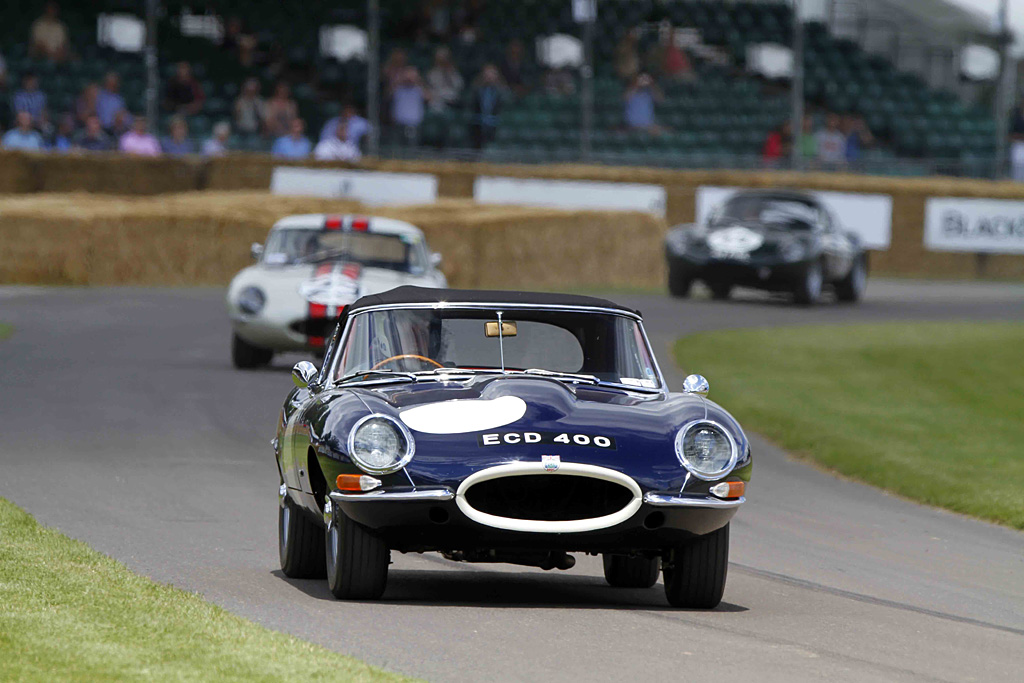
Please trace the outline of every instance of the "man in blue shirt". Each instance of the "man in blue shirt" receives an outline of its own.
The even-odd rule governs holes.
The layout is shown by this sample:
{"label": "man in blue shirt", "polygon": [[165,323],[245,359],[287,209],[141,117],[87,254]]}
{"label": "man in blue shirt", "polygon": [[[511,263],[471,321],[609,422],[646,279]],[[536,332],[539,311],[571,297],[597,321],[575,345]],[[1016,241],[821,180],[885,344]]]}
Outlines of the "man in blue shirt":
{"label": "man in blue shirt", "polygon": [[16,113],[27,112],[30,116],[33,125],[37,125],[41,122],[46,105],[46,95],[39,88],[38,77],[32,72],[27,72],[23,77],[23,88],[13,95],[13,104]]}
{"label": "man in blue shirt", "polygon": [[304,158],[309,156],[312,148],[311,142],[304,134],[305,122],[300,118],[294,118],[290,124],[290,130],[288,135],[277,138],[273,144],[271,152],[273,156],[288,158]]}
{"label": "man in blue shirt", "polygon": [[322,128],[319,137],[320,141],[330,140],[336,137],[336,132],[339,124],[344,124],[347,132],[346,141],[359,146],[363,137],[369,132],[369,124],[366,119],[358,115],[354,106],[350,104],[346,104],[343,109],[341,115],[329,119]]}
{"label": "man in blue shirt", "polygon": [[2,145],[4,149],[11,150],[39,151],[44,148],[42,136],[32,128],[32,120],[28,112],[22,111],[17,114],[16,121],[17,125],[6,133],[2,139]]}
{"label": "man in blue shirt", "polygon": [[[96,113],[104,130],[110,131],[114,128],[115,120],[118,113],[126,109],[125,101],[119,93],[120,81],[118,74],[112,71],[106,74],[103,87],[98,94],[96,104]],[[131,124],[129,119],[126,124],[129,128]]]}
{"label": "man in blue shirt", "polygon": [[662,129],[656,124],[654,107],[656,102],[662,99],[661,93],[654,81],[648,74],[639,73],[625,93],[625,101],[624,118],[628,128],[642,130],[654,134],[659,133]]}
{"label": "man in blue shirt", "polygon": [[473,148],[481,149],[494,138],[498,123],[501,107],[505,98],[506,88],[501,79],[500,71],[492,64],[486,64],[482,69],[472,96],[473,118],[470,129]]}
{"label": "man in blue shirt", "polygon": [[169,125],[169,129],[170,135],[161,141],[161,146],[163,153],[169,156],[182,156],[195,153],[195,147],[193,141],[189,139],[187,125],[185,119],[179,116],[172,119]]}
{"label": "man in blue shirt", "polygon": [[110,139],[102,128],[98,117],[94,115],[89,117],[86,121],[85,129],[78,134],[74,141],[74,147],[82,150],[96,152],[109,151],[112,147]]}

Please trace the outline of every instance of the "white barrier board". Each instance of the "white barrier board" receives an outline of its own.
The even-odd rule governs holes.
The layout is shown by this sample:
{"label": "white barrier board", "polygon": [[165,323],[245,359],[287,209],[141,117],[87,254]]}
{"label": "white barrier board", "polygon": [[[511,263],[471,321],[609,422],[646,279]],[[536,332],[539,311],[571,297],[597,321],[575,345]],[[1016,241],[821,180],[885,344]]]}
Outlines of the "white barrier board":
{"label": "white barrier board", "polygon": [[587,181],[577,181],[481,176],[474,181],[474,198],[478,203],[553,207],[558,208],[584,210],[641,211],[665,217],[666,194],[665,189],[658,185]]}
{"label": "white barrier board", "polygon": [[925,207],[924,244],[927,250],[944,251],[1004,253],[1024,253],[1024,201],[942,197],[927,199]]}
{"label": "white barrier board", "polygon": [[270,187],[272,194],[312,196],[330,198],[352,199],[370,204],[429,204],[437,202],[438,178],[431,174],[394,173],[354,170],[316,169],[283,166],[274,168]]}

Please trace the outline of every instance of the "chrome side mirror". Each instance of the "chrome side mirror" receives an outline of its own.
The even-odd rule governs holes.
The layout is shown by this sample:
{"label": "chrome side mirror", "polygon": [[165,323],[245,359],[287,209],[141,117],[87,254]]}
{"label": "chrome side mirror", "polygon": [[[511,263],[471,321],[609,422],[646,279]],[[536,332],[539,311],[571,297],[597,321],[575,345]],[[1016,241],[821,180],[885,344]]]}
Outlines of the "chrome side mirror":
{"label": "chrome side mirror", "polygon": [[439,268],[442,263],[442,254],[437,252],[432,252],[430,257],[430,261],[431,265],[435,268]]}
{"label": "chrome side mirror", "polygon": [[297,388],[307,388],[314,380],[319,372],[316,367],[312,362],[306,361],[301,361],[292,368],[292,379]]}
{"label": "chrome side mirror", "polygon": [[684,379],[683,386],[683,393],[696,394],[702,396],[706,396],[709,392],[709,383],[702,375],[696,374],[691,374]]}
{"label": "chrome side mirror", "polygon": [[251,244],[250,250],[251,256],[253,260],[259,260],[263,253],[264,249],[263,245],[255,242]]}

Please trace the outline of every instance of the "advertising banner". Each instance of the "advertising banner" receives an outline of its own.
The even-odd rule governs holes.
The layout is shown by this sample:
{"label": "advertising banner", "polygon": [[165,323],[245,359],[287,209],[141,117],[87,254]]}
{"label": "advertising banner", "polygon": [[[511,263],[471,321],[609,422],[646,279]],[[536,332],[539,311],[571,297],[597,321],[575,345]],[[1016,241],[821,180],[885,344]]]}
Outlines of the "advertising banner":
{"label": "advertising banner", "polygon": [[934,251],[981,252],[998,253],[1024,253],[1024,201],[941,197],[927,199],[925,207],[924,242],[926,249]]}
{"label": "advertising banner", "polygon": [[481,176],[474,181],[474,200],[481,203],[548,207],[583,210],[638,211],[651,213],[664,218],[666,207],[666,193],[664,187],[656,185],[590,181],[577,181]]}
{"label": "advertising banner", "polygon": [[274,168],[271,183],[271,192],[275,194],[311,196],[355,200],[370,204],[431,204],[436,202],[438,190],[437,176],[430,174],[394,173],[354,170],[316,169],[283,166]]}

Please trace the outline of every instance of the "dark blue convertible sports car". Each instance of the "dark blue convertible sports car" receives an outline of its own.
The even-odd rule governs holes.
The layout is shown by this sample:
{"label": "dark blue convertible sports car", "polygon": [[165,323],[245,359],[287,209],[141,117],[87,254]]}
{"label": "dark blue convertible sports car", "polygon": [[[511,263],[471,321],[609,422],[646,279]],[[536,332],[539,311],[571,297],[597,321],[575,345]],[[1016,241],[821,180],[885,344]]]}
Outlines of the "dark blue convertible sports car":
{"label": "dark blue convertible sports car", "polygon": [[332,594],[343,599],[376,599],[385,591],[391,552],[439,552],[452,561],[499,562],[566,570],[576,563],[571,553],[602,554],[606,581],[616,587],[652,587],[662,571],[668,602],[679,607],[713,608],[722,600],[728,561],[729,521],[743,502],[752,467],[750,449],[741,427],[724,409],[705,398],[708,383],[697,374],[686,378],[683,393],[670,393],[647,340],[640,313],[601,299],[567,295],[403,287],[357,300],[343,311],[320,370],[305,360],[292,370],[296,386],[286,400],[274,444],[280,475],[279,548],[282,568],[287,577],[327,577]]}

